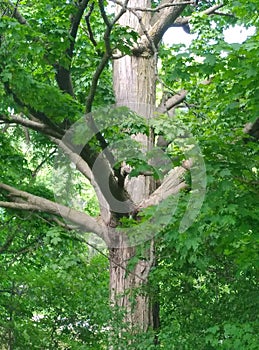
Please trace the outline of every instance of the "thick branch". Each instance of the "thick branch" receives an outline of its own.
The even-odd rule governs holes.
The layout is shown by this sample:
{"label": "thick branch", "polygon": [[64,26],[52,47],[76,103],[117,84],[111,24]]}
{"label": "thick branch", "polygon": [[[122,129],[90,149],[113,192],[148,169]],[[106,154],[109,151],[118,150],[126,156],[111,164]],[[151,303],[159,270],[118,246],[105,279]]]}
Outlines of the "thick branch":
{"label": "thick branch", "polygon": [[[173,0],[169,1],[167,0],[163,0],[157,9],[156,13],[155,13],[150,22],[151,26],[148,31],[143,33],[141,40],[137,44],[132,50],[133,54],[137,56],[144,55],[156,54],[157,49],[158,45],[166,31],[179,16],[187,5],[186,6],[186,1],[182,0],[177,1]],[[136,16],[136,11],[131,10]]]}
{"label": "thick branch", "polygon": [[[52,137],[51,140],[59,146],[68,157],[76,166],[79,171],[89,180],[93,187],[99,201],[101,215],[106,224],[110,221],[110,211],[117,213],[121,212],[128,213],[133,211],[134,205],[127,192],[123,187],[120,187],[118,181],[114,175],[113,170],[106,157],[102,154],[96,154],[91,148],[88,152],[86,145],[80,155],[73,149],[73,145],[70,144],[69,140],[65,140],[61,141]],[[89,153],[91,154],[91,158],[89,158]]]}
{"label": "thick branch", "polygon": [[12,123],[21,125],[42,133],[48,136],[51,136],[57,138],[61,138],[62,136],[61,134],[50,128],[46,125],[40,122],[33,121],[28,119],[26,119],[18,115],[6,116],[1,114],[0,116],[0,120],[1,120],[8,124],[12,124]]}
{"label": "thick branch", "polygon": [[55,72],[55,78],[57,83],[60,90],[67,93],[73,97],[75,97],[73,87],[72,81],[70,73],[70,68],[68,69],[58,64],[54,64]]}
{"label": "thick branch", "polygon": [[[181,25],[188,24],[192,16],[181,18],[179,17],[187,5],[185,0],[180,1],[170,0],[172,1],[163,0],[156,10],[159,9],[159,11],[155,13],[151,21],[151,27],[148,32],[148,35],[143,35],[141,43],[138,44],[138,47],[133,49],[134,55],[140,55],[147,51],[148,47],[151,52],[155,50],[153,50],[152,45],[156,46],[157,47],[167,29],[176,24]],[[208,9],[202,12],[202,14],[210,15],[220,8],[224,6],[223,4],[219,4],[211,7]],[[153,41],[151,46],[149,41]]]}
{"label": "thick branch", "polygon": [[14,5],[12,1],[8,0],[8,2],[9,6],[12,11],[12,17],[14,17],[20,24],[24,25],[28,25],[27,21],[22,15],[19,11],[17,7],[18,7],[18,5]]}
{"label": "thick branch", "polygon": [[68,52],[69,57],[72,58],[74,49],[75,42],[79,26],[84,12],[87,7],[89,0],[83,0],[79,2],[78,9],[77,13],[73,16],[71,21],[70,36],[71,37],[70,42],[70,46]]}
{"label": "thick branch", "polygon": [[4,191],[8,192],[9,197],[11,198],[11,202],[7,202],[1,201],[0,206],[7,208],[26,210],[39,211],[60,216],[67,220],[71,221],[81,228],[90,232],[93,232],[97,234],[102,238],[105,239],[105,226],[98,223],[96,219],[93,218],[85,213],[76,210],[57,203],[51,201],[41,197],[36,196],[24,191],[19,190],[6,184],[0,183],[0,188]]}
{"label": "thick branch", "polygon": [[259,119],[258,117],[254,123],[247,123],[244,128],[243,131],[248,134],[252,137],[252,140],[259,140]]}
{"label": "thick branch", "polygon": [[[80,1],[78,6],[78,10],[76,14],[71,16],[71,26],[69,34],[70,45],[66,52],[66,53],[69,58],[71,63],[71,61],[73,56],[75,43],[78,30],[83,14],[89,2],[89,0],[84,0]],[[56,80],[60,89],[74,97],[74,94],[72,81],[70,71],[70,63],[68,68],[64,67],[58,63],[54,66],[56,70]]]}
{"label": "thick branch", "polygon": [[[8,123],[13,123],[22,125],[43,133],[47,135],[54,143],[60,147],[63,151],[76,166],[79,171],[90,181],[96,193],[99,202],[101,215],[106,224],[110,219],[110,208],[115,211],[118,205],[113,206],[114,198],[116,198],[122,202],[122,208],[125,201],[125,212],[133,210],[132,209],[133,204],[128,205],[129,196],[124,189],[119,186],[110,165],[105,158],[99,158],[99,171],[96,171],[94,176],[88,164],[93,165],[98,155],[94,155],[92,151],[87,152],[83,151],[81,156],[75,152],[67,145],[62,140],[61,142],[62,135],[56,133],[51,129],[39,122],[34,121],[15,115],[11,117],[0,115],[0,119]],[[91,155],[91,159],[89,159],[89,154]],[[28,207],[28,210],[33,209]]]}
{"label": "thick branch", "polygon": [[64,133],[64,131],[49,119],[43,112],[37,111],[32,107],[24,103],[13,91],[8,83],[5,83],[4,86],[7,93],[12,96],[15,102],[21,107],[26,109],[38,120],[39,120],[49,127],[56,135],[61,135],[58,137],[62,137]]}
{"label": "thick branch", "polygon": [[70,160],[75,164],[77,169],[89,180],[94,189],[97,196],[100,207],[101,216],[106,223],[108,223],[110,219],[110,211],[108,202],[106,200],[102,194],[99,187],[94,179],[93,173],[88,165],[80,155],[72,151],[65,143],[60,140],[54,139],[52,139],[63,151],[65,155],[67,155]]}
{"label": "thick branch", "polygon": [[161,184],[149,197],[150,198],[145,199],[140,203],[139,208],[140,210],[147,207],[158,204],[170,196],[178,193],[182,189],[187,187],[183,176],[187,170],[189,170],[192,164],[192,161],[186,161],[183,165],[175,168],[170,171]]}
{"label": "thick branch", "polygon": [[157,111],[160,113],[165,113],[182,102],[185,98],[188,92],[188,91],[183,89],[173,96],[170,97],[157,108]]}
{"label": "thick branch", "polygon": [[58,139],[52,138],[50,139],[59,146],[67,157],[70,159],[72,163],[76,165],[77,169],[91,182],[93,177],[92,172],[89,166],[88,165],[78,153],[74,152],[62,141]]}
{"label": "thick branch", "polygon": [[166,1],[162,1],[161,6],[165,5],[165,3],[172,4],[179,3],[177,6],[167,7],[155,14],[151,22],[152,27],[149,31],[149,35],[152,39],[154,43],[156,46],[158,45],[167,29],[171,26],[183,11],[186,6],[186,1],[176,1],[174,0],[168,1],[164,0]]}

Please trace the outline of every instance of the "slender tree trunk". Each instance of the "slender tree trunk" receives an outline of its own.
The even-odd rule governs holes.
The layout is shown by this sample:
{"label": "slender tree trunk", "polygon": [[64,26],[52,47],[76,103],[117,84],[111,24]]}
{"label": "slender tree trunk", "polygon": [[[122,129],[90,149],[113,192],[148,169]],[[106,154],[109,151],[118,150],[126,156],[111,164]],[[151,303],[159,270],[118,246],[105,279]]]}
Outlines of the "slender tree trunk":
{"label": "slender tree trunk", "polygon": [[[110,282],[111,300],[119,306],[125,308],[126,314],[125,319],[131,328],[137,327],[138,330],[147,331],[147,329],[154,326],[154,317],[150,299],[147,294],[138,294],[136,290],[146,284],[153,261],[154,250],[152,240],[147,244],[145,260],[139,260],[135,265],[134,269],[129,273],[126,272],[128,264],[131,258],[135,256],[136,251],[136,247],[127,247],[127,243],[121,237],[121,245],[110,250],[111,263],[110,266]],[[147,118],[151,118],[153,114],[155,107],[156,64],[156,60],[153,54],[148,51],[139,56],[126,56],[113,62],[113,75],[114,89],[117,105],[126,106],[140,115]],[[144,176],[139,176],[128,181],[127,185],[127,189],[131,197],[136,204],[140,202],[150,194],[154,186],[152,179]],[[140,36],[143,34],[143,25],[149,26],[150,14],[145,14],[145,18],[142,18],[142,29],[137,17],[134,13],[127,11],[127,14],[123,15],[120,21],[121,25],[130,27],[139,32]],[[137,135],[136,139],[142,143],[144,152],[152,147],[152,135],[148,138],[143,135]],[[144,0],[130,0],[128,6],[150,7],[150,1]]]}

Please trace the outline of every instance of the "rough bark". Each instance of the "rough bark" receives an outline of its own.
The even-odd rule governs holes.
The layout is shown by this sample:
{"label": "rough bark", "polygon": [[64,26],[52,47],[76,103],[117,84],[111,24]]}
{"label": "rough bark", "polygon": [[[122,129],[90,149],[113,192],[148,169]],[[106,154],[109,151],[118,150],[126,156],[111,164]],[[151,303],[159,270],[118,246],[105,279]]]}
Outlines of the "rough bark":
{"label": "rough bark", "polygon": [[126,312],[125,321],[127,324],[127,330],[135,332],[136,330],[141,331],[147,331],[149,327],[153,327],[153,314],[151,304],[148,295],[143,293],[140,294],[137,288],[140,288],[147,283],[147,278],[153,263],[151,258],[153,251],[148,252],[149,260],[139,260],[136,264],[133,270],[128,271],[128,263],[135,255],[135,247],[124,247],[122,239],[122,247],[119,247],[110,249],[110,295],[112,303],[118,306]]}
{"label": "rough bark", "polygon": [[[135,256],[136,252],[135,247],[127,247],[127,242],[120,236],[120,244],[115,248],[110,249],[111,264],[110,265],[110,284],[111,298],[112,302],[119,306],[124,307],[126,311],[126,315],[125,319],[132,330],[136,327],[140,330],[145,331],[154,324],[151,304],[147,295],[143,294],[135,295],[136,289],[146,284],[149,272],[153,262],[153,246],[151,241],[146,252],[147,256],[145,260],[139,260],[136,264],[132,273],[127,273],[127,266],[131,258]],[[113,75],[114,89],[117,105],[127,106],[142,116],[147,118],[151,118],[155,107],[156,59],[154,55],[145,55],[138,55],[126,56],[113,62]],[[141,175],[138,177],[127,181],[127,189],[134,203],[138,204],[148,197],[152,189],[152,180],[148,177]],[[143,26],[148,29],[149,23],[151,18],[151,14],[140,14],[142,27],[140,24],[137,13],[128,12],[120,18],[120,25],[129,26],[138,31],[140,35],[143,34]],[[143,153],[152,146],[152,138],[148,138],[143,135],[137,135],[137,140],[142,143]],[[127,5],[133,7],[150,7],[150,1],[144,0],[131,0]],[[132,302],[132,296],[134,296],[134,302]]]}
{"label": "rough bark", "polygon": [[[147,119],[152,118],[155,110],[156,94],[156,48],[165,31],[184,9],[185,5],[166,7],[154,15],[149,12],[137,10],[151,7],[151,0],[131,0],[126,4],[129,9],[120,19],[119,23],[123,26],[129,26],[139,33],[140,39],[133,48],[131,56],[125,56],[113,62],[113,84],[117,105],[126,106]],[[136,247],[127,247],[127,241],[124,236],[117,237],[116,248],[110,248],[110,289],[112,302],[126,310],[125,320],[132,331],[139,330],[146,331],[150,328],[158,327],[157,305],[154,305],[147,294],[136,292],[147,284],[150,270],[155,261],[153,239],[146,243],[145,248],[144,258],[137,261],[132,272],[127,274],[128,263],[136,254]],[[151,177],[141,175],[136,178],[129,179],[125,182],[127,191],[138,209],[157,204],[168,196],[178,192],[185,185],[181,176],[187,169],[183,167],[179,167],[165,179],[160,188],[155,191],[155,184]],[[142,144],[143,153],[150,150],[153,144],[152,132],[151,136],[137,135],[136,139]],[[182,100],[187,92],[183,91],[181,96]],[[173,4],[174,0],[167,3]],[[115,234],[111,230],[110,235]]]}

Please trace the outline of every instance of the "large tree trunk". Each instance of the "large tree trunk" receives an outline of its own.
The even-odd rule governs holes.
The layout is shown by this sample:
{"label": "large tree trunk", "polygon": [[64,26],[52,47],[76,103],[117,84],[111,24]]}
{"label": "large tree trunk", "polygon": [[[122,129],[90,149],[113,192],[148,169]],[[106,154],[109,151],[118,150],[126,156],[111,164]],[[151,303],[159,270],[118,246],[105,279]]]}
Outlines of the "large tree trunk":
{"label": "large tree trunk", "polygon": [[[145,247],[146,260],[140,260],[136,263],[134,268],[130,273],[126,272],[128,264],[131,258],[135,256],[136,251],[135,247],[127,247],[127,242],[121,237],[118,247],[110,249],[111,264],[110,265],[110,282],[111,300],[119,306],[125,308],[126,314],[125,319],[132,330],[138,327],[138,330],[145,331],[150,327],[154,327],[155,322],[150,299],[147,295],[143,293],[136,295],[136,289],[146,284],[153,261],[154,252],[152,240]],[[128,107],[142,116],[148,118],[152,117],[155,107],[156,64],[156,60],[153,53],[147,51],[139,56],[126,56],[118,60],[115,60],[113,64],[113,75],[114,89],[117,105]],[[133,201],[137,204],[148,197],[154,186],[151,178],[142,175],[127,182],[127,189]],[[120,20],[120,24],[124,26],[129,26],[138,31],[141,36],[143,33],[138,18],[131,12],[128,11]],[[144,152],[152,146],[152,135],[148,138],[143,135],[137,135],[137,139],[142,143],[142,147]],[[128,6],[150,7],[150,1],[144,0],[130,0]],[[142,23],[148,28],[150,19],[149,15],[145,14]],[[143,12],[139,14],[143,16]]]}

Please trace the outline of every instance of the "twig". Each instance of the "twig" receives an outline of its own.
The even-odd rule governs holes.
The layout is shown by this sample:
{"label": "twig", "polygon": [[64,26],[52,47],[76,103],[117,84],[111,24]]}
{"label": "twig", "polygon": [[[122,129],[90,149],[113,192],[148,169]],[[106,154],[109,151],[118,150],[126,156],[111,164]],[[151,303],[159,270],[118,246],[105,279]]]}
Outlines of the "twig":
{"label": "twig", "polygon": [[[107,254],[106,255],[103,251],[93,244],[89,243],[85,238],[78,234],[74,233],[74,234],[73,238],[77,239],[77,240],[86,244],[90,247],[94,249],[103,256],[108,259],[108,261],[119,267],[124,270],[127,274],[130,274],[138,278],[144,282],[146,282],[146,280],[141,276],[133,272],[126,267],[118,263]],[[71,236],[66,236],[69,238],[71,238]]]}
{"label": "twig", "polygon": [[98,0],[100,10],[102,18],[103,18],[105,25],[106,23],[107,28],[111,28],[112,27],[112,23],[109,19],[106,13],[104,6],[104,1],[102,0]]}
{"label": "twig", "polygon": [[[142,17],[134,10],[130,10],[137,18],[139,22],[141,28],[149,43],[154,55],[155,61],[157,60],[158,56],[158,51],[146,28],[142,20]],[[157,65],[155,65],[156,69],[157,71]]]}
{"label": "twig", "polygon": [[53,151],[40,163],[32,173],[32,177],[35,177],[42,166],[56,153],[57,149],[55,147],[54,151]]}
{"label": "twig", "polygon": [[88,12],[85,16],[85,19],[86,23],[89,36],[90,41],[91,41],[96,48],[97,44],[97,43],[94,37],[91,26],[90,21],[90,17],[94,8],[94,4],[93,2],[90,6],[90,8]]}

